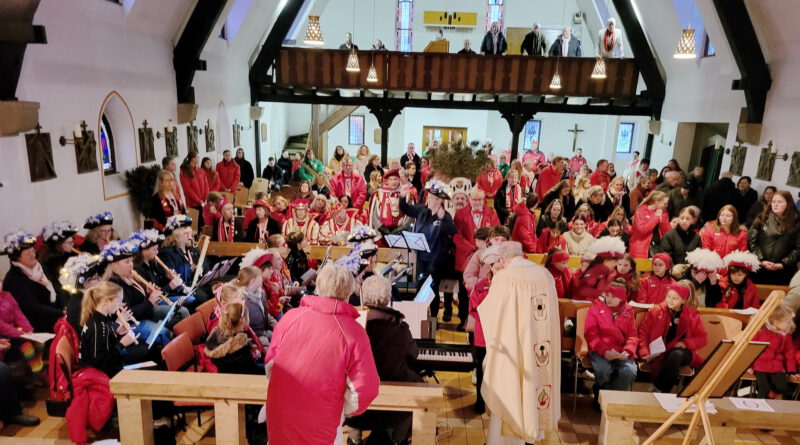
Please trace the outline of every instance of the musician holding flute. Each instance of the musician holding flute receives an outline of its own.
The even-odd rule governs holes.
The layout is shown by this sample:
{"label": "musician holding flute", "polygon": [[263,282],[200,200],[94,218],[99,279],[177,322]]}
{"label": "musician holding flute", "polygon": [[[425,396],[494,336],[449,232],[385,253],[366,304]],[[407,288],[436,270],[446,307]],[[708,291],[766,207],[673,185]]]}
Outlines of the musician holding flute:
{"label": "musician holding flute", "polygon": [[[193,233],[191,227],[192,219],[184,215],[176,215],[169,218],[164,233],[166,237],[158,256],[170,270],[177,273],[184,283],[190,284],[200,260],[200,252],[194,244]],[[209,271],[205,259],[202,266],[202,270]],[[204,301],[206,299],[199,298]]]}
{"label": "musician holding flute", "polygon": [[[134,233],[130,239],[139,245],[139,251],[134,258],[134,271],[147,282],[154,284],[166,297],[157,304],[164,305],[171,305],[187,294],[189,290],[178,273],[168,267],[158,256],[160,245],[165,239],[164,235],[153,229],[144,229]],[[196,298],[188,297],[183,304],[191,311],[196,307]]]}
{"label": "musician holding flute", "polygon": [[74,244],[74,235],[78,232],[79,228],[69,221],[56,221],[45,226],[41,232],[41,237],[45,244],[44,248],[39,255],[38,259],[43,268],[45,274],[50,281],[54,284],[58,282],[59,272],[67,260],[71,257],[76,255]]}

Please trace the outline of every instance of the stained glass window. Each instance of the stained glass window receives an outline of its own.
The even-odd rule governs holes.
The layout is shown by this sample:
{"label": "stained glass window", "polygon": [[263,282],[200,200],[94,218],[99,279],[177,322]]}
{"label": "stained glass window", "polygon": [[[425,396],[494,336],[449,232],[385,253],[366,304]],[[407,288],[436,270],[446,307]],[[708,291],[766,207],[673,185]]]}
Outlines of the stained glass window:
{"label": "stained glass window", "polygon": [[350,115],[349,118],[349,123],[348,140],[350,145],[362,145],[364,142],[364,115]]}
{"label": "stained glass window", "polygon": [[413,12],[413,0],[398,0],[397,4],[396,19],[396,51],[411,52],[412,50],[412,34]]}
{"label": "stained glass window", "polygon": [[486,31],[489,32],[492,22],[498,22],[501,30],[503,29],[504,21],[504,0],[488,0],[486,22]]}
{"label": "stained glass window", "polygon": [[635,123],[621,123],[619,127],[617,142],[616,153],[630,153],[632,148],[635,134]]}
{"label": "stained glass window", "polygon": [[522,152],[526,151],[531,150],[531,145],[533,140],[540,141],[541,131],[541,120],[529,120],[525,125],[523,141]]}
{"label": "stained glass window", "polygon": [[114,143],[112,130],[108,120],[105,114],[103,114],[101,119],[100,138],[100,142],[102,154],[103,172],[107,175],[117,173],[116,167]]}

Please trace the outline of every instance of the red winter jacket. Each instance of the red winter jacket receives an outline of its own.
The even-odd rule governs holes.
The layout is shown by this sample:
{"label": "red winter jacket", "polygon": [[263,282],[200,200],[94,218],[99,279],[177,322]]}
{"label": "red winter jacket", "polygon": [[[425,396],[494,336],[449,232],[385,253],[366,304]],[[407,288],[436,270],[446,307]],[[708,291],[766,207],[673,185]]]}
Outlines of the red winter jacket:
{"label": "red winter jacket", "polygon": [[713,250],[723,257],[735,250],[748,251],[747,238],[747,230],[744,229],[740,230],[738,235],[734,235],[721,228],[717,231],[713,226],[713,222],[704,226],[700,232],[701,242],[702,248]]}
{"label": "red winter jacket", "polygon": [[[67,322],[66,317],[62,317],[56,323],[54,327],[55,336],[49,350],[49,361],[50,365],[48,366],[49,386],[50,391],[48,396],[49,400],[58,401],[67,401],[70,397],[69,389],[67,385],[67,379],[60,367],[55,365],[57,362],[56,352],[58,343],[62,338],[66,338],[74,352],[80,351],[80,338],[71,325]],[[76,354],[73,358],[73,363],[67,364],[73,368],[78,358]]]}
{"label": "red winter jacket", "polygon": [[209,186],[205,172],[200,168],[194,168],[194,178],[190,178],[181,171],[180,178],[181,183],[186,199],[186,207],[196,208],[201,207],[202,203],[206,200],[209,192]]}
{"label": "red winter jacket", "polygon": [[556,171],[553,165],[549,165],[540,172],[538,181],[535,188],[535,192],[540,199],[544,197],[546,193],[550,191],[561,179],[561,174]]}
{"label": "red winter jacket", "polygon": [[[456,230],[453,240],[455,247],[455,267],[458,272],[464,272],[471,254],[477,249],[475,241],[474,234],[479,227],[476,227],[472,215],[472,207],[468,203],[467,206],[457,211],[453,219]],[[480,227],[493,227],[500,224],[498,216],[494,210],[485,205],[481,212],[482,216],[481,220]]]}
{"label": "red winter jacket", "polygon": [[66,420],[70,438],[75,443],[80,445],[88,443],[87,427],[99,432],[111,416],[115,403],[114,398],[110,391],[109,385],[110,379],[105,373],[94,368],[88,367],[75,372],[72,377],[75,396],[68,407],[66,414]]}
{"label": "red winter jacket", "polygon": [[737,302],[741,298],[743,298],[742,308],[746,309],[751,307],[756,308],[760,308],[760,300],[758,296],[757,288],[750,278],[746,278],[746,283],[743,297],[738,294],[740,292],[730,283],[730,279],[728,279],[727,287],[723,292],[722,300],[718,303],[716,307],[730,309],[735,308]]}
{"label": "red winter jacket", "polygon": [[636,358],[636,351],[638,339],[633,309],[625,303],[621,301],[616,318],[613,312],[601,299],[597,299],[590,307],[586,319],[584,329],[584,335],[590,351],[602,356],[608,351],[613,349],[618,352],[627,352],[632,358]]}
{"label": "red winter jacket", "polygon": [[795,350],[792,339],[790,335],[779,334],[770,330],[765,326],[753,337],[753,341],[769,342],[769,346],[765,349],[752,365],[753,370],[757,372],[776,373],[780,372],[797,373],[797,367],[795,357]]}
{"label": "red winter jacket", "polygon": [[536,253],[538,246],[536,232],[536,217],[535,213],[528,209],[525,203],[520,203],[515,210],[516,218],[511,235],[511,240],[521,242],[524,253]]}
{"label": "red winter jacket", "polygon": [[537,246],[536,253],[547,254],[551,248],[555,247],[562,250],[567,250],[566,239],[561,234],[557,237],[550,235],[550,228],[544,228],[537,242]]}
{"label": "red winter jacket", "polygon": [[669,222],[668,212],[663,211],[660,219],[656,217],[655,211],[651,209],[646,205],[641,205],[635,212],[630,232],[629,249],[630,254],[635,258],[648,258],[649,254],[649,248],[652,238],[654,230],[658,227],[661,238],[671,229]]}
{"label": "red winter jacket", "polygon": [[[693,356],[689,366],[696,368],[702,364],[703,358],[699,356],[698,352],[707,342],[707,335],[698,312],[695,308],[684,306],[679,320],[675,338],[666,345],[666,351],[675,348],[675,344],[681,341],[686,345],[687,349],[691,350]],[[650,355],[649,344],[660,336],[666,342],[666,335],[670,324],[671,314],[665,303],[661,303],[649,309],[639,328],[639,338],[638,357],[645,357]],[[665,354],[660,354],[649,363],[653,374],[657,373]]]}
{"label": "red winter jacket", "polygon": [[[300,307],[286,312],[275,328],[266,361],[269,378],[266,414],[270,443],[278,444],[309,445],[329,444],[334,442],[343,411],[347,417],[363,413],[378,394],[379,379],[366,330],[356,320],[359,315],[355,308],[344,301],[311,295],[302,298]],[[309,427],[309,419],[313,419],[314,427]]]}
{"label": "red winter jacket", "polygon": [[477,309],[479,305],[483,302],[487,295],[490,287],[490,283],[488,278],[483,278],[476,283],[469,296],[469,314],[475,319],[474,338],[474,346],[486,348],[485,336],[482,330],[482,326]]}
{"label": "red winter jacket", "polygon": [[551,265],[546,268],[554,278],[557,292],[558,298],[570,298],[571,287],[574,279],[574,272],[567,267],[563,271],[558,269],[552,265]]}
{"label": "red winter jacket", "polygon": [[477,187],[485,192],[485,196],[487,201],[493,200],[495,195],[501,186],[503,181],[502,175],[497,168],[494,168],[490,171],[486,170],[480,173],[477,178]]}
{"label": "red winter jacket", "polygon": [[663,278],[660,278],[651,272],[649,272],[640,280],[638,293],[635,300],[639,303],[648,304],[660,304],[664,302],[670,285],[674,284],[675,280],[667,272]]}
{"label": "red winter jacket", "polygon": [[609,269],[601,263],[588,268],[584,273],[580,275],[575,284],[575,288],[572,293],[571,298],[578,300],[586,300],[593,301],[601,295],[605,287],[609,285],[614,276],[614,270]]}
{"label": "red winter jacket", "polygon": [[219,175],[214,171],[202,169],[206,176],[206,181],[208,185],[209,192],[214,191],[220,191],[222,188]]}
{"label": "red winter jacket", "polygon": [[[362,209],[367,197],[367,187],[365,179],[360,175],[354,172],[353,172],[350,179],[350,191],[349,195],[351,199],[353,208]],[[330,181],[330,187],[329,187],[331,194],[337,198],[347,195],[346,182],[343,172],[338,172]]]}
{"label": "red winter jacket", "polygon": [[240,166],[233,160],[227,162],[223,160],[216,165],[217,178],[219,178],[220,186],[220,190],[225,192],[236,193],[238,189],[238,185],[240,180]]}
{"label": "red winter jacket", "polygon": [[599,170],[595,170],[590,176],[590,184],[593,186],[598,185],[602,186],[604,192],[606,192],[610,183],[611,178],[607,172],[603,172]]}

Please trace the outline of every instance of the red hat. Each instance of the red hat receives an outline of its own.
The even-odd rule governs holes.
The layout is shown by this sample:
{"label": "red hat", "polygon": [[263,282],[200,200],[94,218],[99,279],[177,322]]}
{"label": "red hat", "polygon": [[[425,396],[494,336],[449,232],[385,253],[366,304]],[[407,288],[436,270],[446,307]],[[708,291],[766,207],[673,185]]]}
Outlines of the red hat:
{"label": "red hat", "polygon": [[627,301],[627,289],[621,286],[617,285],[608,285],[603,292],[611,295],[623,301]]}
{"label": "red hat", "polygon": [[663,261],[668,269],[671,267],[671,258],[668,254],[664,253],[659,253],[654,255],[653,260],[659,259],[659,260]]}
{"label": "red hat", "polygon": [[273,258],[273,254],[272,253],[268,253],[261,256],[253,262],[252,266],[258,267],[259,268],[267,262],[271,262]]}
{"label": "red hat", "polygon": [[258,199],[253,205],[253,208],[258,207],[263,207],[268,210],[270,209],[270,208],[266,199],[264,198],[260,198],[262,199]]}
{"label": "red hat", "polygon": [[670,285],[668,289],[669,290],[675,291],[681,297],[683,301],[685,301],[689,298],[690,294],[690,289],[687,287],[676,283],[671,285]]}
{"label": "red hat", "polygon": [[566,252],[561,251],[563,252],[556,252],[551,255],[551,261],[552,263],[556,263],[569,260],[570,255]]}
{"label": "red hat", "polygon": [[290,205],[292,209],[299,210],[301,209],[308,210],[310,205],[308,200],[304,199],[297,199],[293,201],[292,201]]}
{"label": "red hat", "polygon": [[329,209],[329,213],[332,217],[336,215],[341,211],[347,209],[338,201],[333,201],[330,206]]}
{"label": "red hat", "polygon": [[386,172],[383,177],[384,180],[389,178],[390,177],[394,176],[399,178],[399,170],[397,169],[391,169]]}

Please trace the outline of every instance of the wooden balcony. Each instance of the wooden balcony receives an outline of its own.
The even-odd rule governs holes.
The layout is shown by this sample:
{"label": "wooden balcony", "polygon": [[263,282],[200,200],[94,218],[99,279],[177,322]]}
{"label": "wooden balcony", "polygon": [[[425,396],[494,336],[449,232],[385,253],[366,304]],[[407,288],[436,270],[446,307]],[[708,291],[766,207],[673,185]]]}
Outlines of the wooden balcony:
{"label": "wooden balcony", "polygon": [[[414,53],[375,51],[358,51],[361,72],[351,73],[344,70],[349,51],[299,48],[282,48],[279,53],[275,72],[277,85],[294,88],[415,91],[458,93],[532,95],[551,95],[577,97],[632,99],[636,97],[639,74],[635,59],[605,59],[607,78],[603,80],[590,79],[596,58],[558,58],[519,56],[489,56],[434,53]],[[369,84],[366,79],[369,68],[374,59],[379,82]],[[551,90],[549,86],[557,67],[560,74],[562,86],[560,90]]]}

